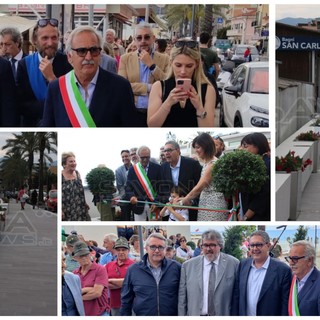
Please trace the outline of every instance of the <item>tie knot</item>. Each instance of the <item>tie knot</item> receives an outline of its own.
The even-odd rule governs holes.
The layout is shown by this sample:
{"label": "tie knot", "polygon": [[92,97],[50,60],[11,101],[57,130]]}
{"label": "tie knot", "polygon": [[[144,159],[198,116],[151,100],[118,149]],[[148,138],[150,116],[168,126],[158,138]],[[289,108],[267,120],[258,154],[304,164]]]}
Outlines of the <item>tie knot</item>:
{"label": "tie knot", "polygon": [[11,61],[12,65],[13,64],[17,61],[15,58],[12,58]]}

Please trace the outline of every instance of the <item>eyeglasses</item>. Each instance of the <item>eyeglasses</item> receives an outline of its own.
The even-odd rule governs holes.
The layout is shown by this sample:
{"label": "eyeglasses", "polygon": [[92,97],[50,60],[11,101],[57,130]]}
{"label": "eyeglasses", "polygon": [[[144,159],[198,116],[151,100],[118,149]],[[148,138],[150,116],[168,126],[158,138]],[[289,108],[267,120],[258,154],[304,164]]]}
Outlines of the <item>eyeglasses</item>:
{"label": "eyeglasses", "polygon": [[175,42],[174,46],[177,48],[182,48],[186,46],[187,47],[192,49],[197,48],[199,47],[197,46],[199,46],[197,41],[191,40],[187,40],[189,41],[179,41]]}
{"label": "eyeglasses", "polygon": [[132,156],[136,155],[136,153],[131,153],[130,156]]}
{"label": "eyeglasses", "polygon": [[136,40],[140,42],[141,40],[142,42],[142,38],[143,39],[147,41],[150,40],[151,36],[147,34],[143,36],[141,35],[136,36]]}
{"label": "eyeglasses", "polygon": [[165,247],[161,246],[158,246],[152,245],[148,247],[153,251],[156,251],[157,249],[161,252],[164,251]]}
{"label": "eyeglasses", "polygon": [[92,57],[96,57],[99,56],[102,49],[103,48],[97,47],[92,47],[88,48],[71,48],[72,50],[77,52],[77,55],[81,57],[85,57],[86,56],[88,51],[89,51]]}
{"label": "eyeglasses", "polygon": [[252,248],[257,247],[255,248],[260,249],[266,244],[264,243],[253,243],[248,245],[250,246],[248,247]]}
{"label": "eyeglasses", "polygon": [[294,263],[294,264],[298,262],[298,260],[305,258],[307,256],[299,256],[301,257],[295,256],[289,256],[285,257],[285,259],[289,264],[290,260]]}
{"label": "eyeglasses", "polygon": [[58,27],[59,22],[58,21],[57,19],[53,18],[46,18],[38,20],[37,25],[40,27],[45,27],[49,24],[54,27]]}
{"label": "eyeglasses", "polygon": [[143,156],[145,157],[140,157],[140,160],[146,160],[150,159],[150,156]]}
{"label": "eyeglasses", "polygon": [[170,153],[174,151],[175,150],[177,149],[173,149],[169,148],[170,149],[164,149],[163,151],[166,153]]}
{"label": "eyeglasses", "polygon": [[207,248],[214,249],[219,245],[217,244],[212,243],[210,244],[203,244],[202,243],[201,248],[209,249]]}

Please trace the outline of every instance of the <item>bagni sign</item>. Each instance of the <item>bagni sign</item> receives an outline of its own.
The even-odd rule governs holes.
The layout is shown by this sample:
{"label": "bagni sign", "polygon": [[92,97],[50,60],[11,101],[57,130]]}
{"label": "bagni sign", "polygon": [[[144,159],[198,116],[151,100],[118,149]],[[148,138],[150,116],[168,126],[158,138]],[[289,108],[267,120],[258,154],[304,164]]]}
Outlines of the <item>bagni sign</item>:
{"label": "bagni sign", "polygon": [[320,50],[320,37],[313,37],[293,36],[276,36],[276,50],[306,50],[310,51],[315,50]]}

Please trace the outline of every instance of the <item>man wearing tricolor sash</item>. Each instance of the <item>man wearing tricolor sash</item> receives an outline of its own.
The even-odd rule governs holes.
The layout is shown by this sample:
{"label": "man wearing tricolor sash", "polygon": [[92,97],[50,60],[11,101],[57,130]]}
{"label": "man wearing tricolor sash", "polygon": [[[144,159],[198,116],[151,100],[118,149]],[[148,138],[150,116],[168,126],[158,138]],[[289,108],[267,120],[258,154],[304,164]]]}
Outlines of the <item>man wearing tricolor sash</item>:
{"label": "man wearing tricolor sash", "polygon": [[150,162],[150,149],[144,145],[138,149],[139,160],[141,161],[129,168],[126,189],[126,199],[129,200],[132,205],[132,210],[134,213],[134,217],[135,221],[143,221],[150,220],[150,215],[155,206],[151,202],[157,202],[160,195],[160,189],[161,169],[160,165],[152,162]]}
{"label": "man wearing tricolor sash", "polygon": [[72,31],[68,39],[66,46],[66,51],[69,63],[73,66],[74,70],[54,81],[49,85],[42,124],[43,127],[136,127],[137,113],[135,109],[133,94],[130,84],[127,80],[113,73],[106,71],[99,67],[101,57],[102,43],[102,39],[95,29],[89,26],[80,26]]}
{"label": "man wearing tricolor sash", "polygon": [[315,267],[316,253],[314,246],[307,241],[301,240],[292,244],[289,254],[286,258],[291,268],[293,275],[290,292],[288,308],[289,315],[294,316],[320,316],[320,271]]}

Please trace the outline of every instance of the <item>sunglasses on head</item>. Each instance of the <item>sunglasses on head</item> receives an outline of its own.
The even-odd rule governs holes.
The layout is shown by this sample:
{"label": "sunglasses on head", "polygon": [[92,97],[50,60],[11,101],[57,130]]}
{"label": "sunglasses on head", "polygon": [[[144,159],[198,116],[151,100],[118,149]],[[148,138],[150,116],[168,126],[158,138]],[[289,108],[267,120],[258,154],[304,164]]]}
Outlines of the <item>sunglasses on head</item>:
{"label": "sunglasses on head", "polygon": [[147,34],[143,36],[141,35],[136,36],[136,40],[140,42],[141,40],[142,42],[142,38],[143,39],[147,41],[150,40],[151,36]]}
{"label": "sunglasses on head", "polygon": [[45,27],[49,24],[54,27],[58,27],[59,22],[58,21],[57,19],[53,18],[46,18],[38,20],[37,25],[40,27]]}
{"label": "sunglasses on head", "polygon": [[182,48],[186,46],[187,47],[192,49],[197,48],[198,48],[198,42],[193,40],[189,40],[185,41],[182,40],[175,42],[174,46],[177,48]]}
{"label": "sunglasses on head", "polygon": [[98,47],[94,47],[86,48],[82,47],[84,48],[70,48],[74,51],[76,51],[77,55],[81,57],[85,57],[86,56],[88,51],[89,51],[92,57],[96,57],[99,56],[100,52],[101,52],[102,48]]}

